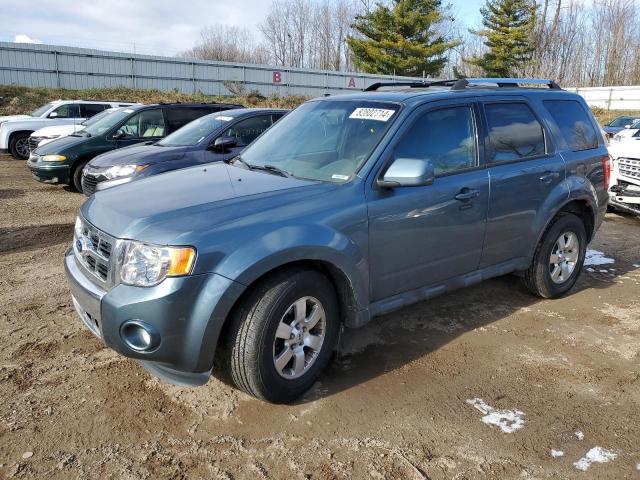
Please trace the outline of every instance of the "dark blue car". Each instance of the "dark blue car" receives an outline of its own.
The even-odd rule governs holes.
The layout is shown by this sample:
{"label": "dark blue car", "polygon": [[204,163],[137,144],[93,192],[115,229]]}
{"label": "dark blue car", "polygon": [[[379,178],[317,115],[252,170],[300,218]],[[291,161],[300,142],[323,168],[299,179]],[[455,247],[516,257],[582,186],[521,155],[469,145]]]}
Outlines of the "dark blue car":
{"label": "dark blue car", "polygon": [[193,121],[159,141],[139,144],[106,153],[95,158],[83,170],[82,188],[85,195],[90,196],[97,190],[102,190],[137,179],[173,170],[211,162],[228,160],[239,154],[245,147],[288,112],[288,110],[256,108],[248,108],[223,111],[205,116]]}

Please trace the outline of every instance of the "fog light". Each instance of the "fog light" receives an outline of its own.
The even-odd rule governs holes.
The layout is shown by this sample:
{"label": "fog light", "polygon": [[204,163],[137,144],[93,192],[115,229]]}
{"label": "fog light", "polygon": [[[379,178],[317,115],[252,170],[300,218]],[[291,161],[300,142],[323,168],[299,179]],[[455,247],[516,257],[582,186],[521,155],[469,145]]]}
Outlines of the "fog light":
{"label": "fog light", "polygon": [[130,348],[136,351],[149,351],[157,348],[160,343],[160,336],[154,327],[148,324],[138,320],[129,320],[122,325],[120,334],[125,344]]}

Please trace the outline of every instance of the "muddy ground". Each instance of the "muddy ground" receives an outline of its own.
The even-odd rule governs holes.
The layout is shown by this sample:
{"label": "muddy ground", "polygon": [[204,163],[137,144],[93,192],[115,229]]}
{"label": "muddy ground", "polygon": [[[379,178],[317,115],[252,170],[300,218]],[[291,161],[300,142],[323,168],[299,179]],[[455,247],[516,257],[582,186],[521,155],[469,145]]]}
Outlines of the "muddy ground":
{"label": "muddy ground", "polygon": [[84,197],[62,188],[33,182],[24,163],[2,155],[0,159],[0,463],[0,478],[123,478],[414,478],[418,479],[533,478],[640,478],[640,220],[610,213],[591,247],[616,261],[586,268],[573,294],[561,300],[543,301],[529,295],[514,276],[497,279],[379,318],[363,329],[345,332],[343,352],[308,395],[292,406],[274,406],[255,400],[214,379],[201,389],[179,388],[159,383],[134,363],[103,347],[82,325],[72,308],[62,268],[63,253],[71,241],[74,218]]}

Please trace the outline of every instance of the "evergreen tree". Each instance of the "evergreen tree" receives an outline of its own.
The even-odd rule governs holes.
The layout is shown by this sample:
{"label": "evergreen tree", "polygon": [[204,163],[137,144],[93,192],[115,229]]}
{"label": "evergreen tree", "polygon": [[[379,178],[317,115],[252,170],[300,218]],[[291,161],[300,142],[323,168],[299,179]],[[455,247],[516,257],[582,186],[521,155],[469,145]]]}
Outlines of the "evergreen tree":
{"label": "evergreen tree", "polygon": [[353,27],[360,35],[356,37],[350,36],[347,40],[357,67],[364,72],[379,74],[393,74],[411,76],[422,76],[423,72],[428,76],[438,76],[447,60],[446,52],[460,43],[438,32],[444,20],[449,20],[446,16],[440,0],[393,0],[389,6],[378,3],[374,9],[362,16],[357,17]]}
{"label": "evergreen tree", "polygon": [[482,68],[488,77],[508,77],[517,75],[530,61],[534,50],[531,40],[535,21],[536,5],[532,0],[487,0],[486,5],[480,11],[483,18],[482,23],[484,28],[471,33],[485,38],[484,44],[488,47],[489,51],[480,57],[474,57],[465,61]]}

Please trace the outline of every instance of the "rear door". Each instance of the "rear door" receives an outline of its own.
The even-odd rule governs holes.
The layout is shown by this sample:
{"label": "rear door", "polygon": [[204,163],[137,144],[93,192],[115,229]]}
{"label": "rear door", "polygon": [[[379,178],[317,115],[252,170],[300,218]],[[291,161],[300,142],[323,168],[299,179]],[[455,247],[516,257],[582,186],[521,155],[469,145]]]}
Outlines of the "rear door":
{"label": "rear door", "polygon": [[537,230],[533,222],[537,213],[552,190],[565,180],[565,167],[562,158],[556,151],[548,131],[528,100],[519,96],[491,97],[482,104],[487,134],[485,142],[491,189],[484,249],[480,266],[484,267],[519,258],[524,258],[529,255],[533,244],[537,239]]}
{"label": "rear door", "polygon": [[374,301],[441,282],[476,270],[481,257],[489,193],[488,171],[482,166],[482,152],[479,147],[478,134],[478,108],[473,102],[460,101],[431,105],[415,112],[407,121],[408,125],[393,148],[392,158],[420,158],[432,160],[435,169],[436,177],[432,185],[386,189],[377,188],[375,181],[367,195],[369,223],[371,294]]}

